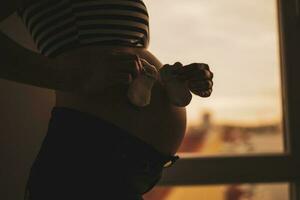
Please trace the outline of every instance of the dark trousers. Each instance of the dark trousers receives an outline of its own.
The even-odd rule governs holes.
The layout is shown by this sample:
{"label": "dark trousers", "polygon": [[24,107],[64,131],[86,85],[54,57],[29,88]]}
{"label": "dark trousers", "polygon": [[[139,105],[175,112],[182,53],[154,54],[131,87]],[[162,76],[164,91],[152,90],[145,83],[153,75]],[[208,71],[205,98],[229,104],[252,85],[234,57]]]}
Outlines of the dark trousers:
{"label": "dark trousers", "polygon": [[27,185],[26,198],[30,200],[67,200],[80,199],[85,200],[92,199],[99,200],[103,199],[108,200],[143,200],[142,195],[152,189],[161,177],[164,163],[175,158],[175,156],[162,154],[148,144],[111,123],[90,114],[64,107],[53,107],[47,133],[39,152],[32,166]]}

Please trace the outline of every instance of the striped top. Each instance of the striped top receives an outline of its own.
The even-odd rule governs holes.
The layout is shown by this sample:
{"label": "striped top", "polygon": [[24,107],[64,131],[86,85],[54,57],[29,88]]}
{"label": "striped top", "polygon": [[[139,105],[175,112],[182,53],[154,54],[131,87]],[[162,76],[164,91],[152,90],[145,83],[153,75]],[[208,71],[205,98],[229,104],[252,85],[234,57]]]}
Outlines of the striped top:
{"label": "striped top", "polygon": [[29,0],[35,3],[24,3],[17,11],[23,22],[30,33],[40,53],[49,57],[54,57],[69,49],[89,45],[118,45],[136,47],[142,47],[147,48],[149,43],[149,18],[146,6],[142,0]]}

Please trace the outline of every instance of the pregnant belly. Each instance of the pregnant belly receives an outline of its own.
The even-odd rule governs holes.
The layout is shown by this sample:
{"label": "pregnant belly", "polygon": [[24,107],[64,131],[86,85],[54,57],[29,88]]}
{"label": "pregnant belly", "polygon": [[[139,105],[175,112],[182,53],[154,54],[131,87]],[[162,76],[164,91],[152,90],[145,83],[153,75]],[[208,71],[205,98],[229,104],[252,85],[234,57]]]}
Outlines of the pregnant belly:
{"label": "pregnant belly", "polygon": [[[173,154],[178,150],[184,135],[186,127],[186,112],[185,108],[176,107],[169,103],[169,100],[163,87],[158,81],[153,85],[151,101],[150,105],[141,108],[137,108],[128,103],[126,94],[127,88],[125,87],[115,87],[104,93],[97,99],[93,99],[64,92],[56,91],[56,102],[55,106],[62,106],[93,114],[116,125],[150,144],[160,152],[168,154]],[[87,47],[68,52],[63,55],[66,59],[83,59],[85,53],[87,54],[91,52],[96,55],[108,50],[107,48],[94,46],[92,47]],[[130,48],[118,47],[118,49],[123,51],[137,54],[142,58],[146,59],[150,63],[154,65],[159,69],[162,65],[158,59],[146,49],[136,48]],[[101,134],[109,134],[107,133],[98,133]]]}

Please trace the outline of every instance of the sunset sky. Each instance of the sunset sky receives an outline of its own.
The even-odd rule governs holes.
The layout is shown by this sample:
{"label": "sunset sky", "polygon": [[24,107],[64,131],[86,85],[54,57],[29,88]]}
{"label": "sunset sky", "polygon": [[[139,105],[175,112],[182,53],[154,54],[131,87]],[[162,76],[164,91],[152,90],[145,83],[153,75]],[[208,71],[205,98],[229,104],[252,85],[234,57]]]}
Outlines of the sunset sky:
{"label": "sunset sky", "polygon": [[206,99],[194,96],[192,102],[188,107],[188,123],[191,124],[199,121],[199,114],[205,110],[212,110],[214,120],[220,122],[245,123],[257,123],[268,122],[281,119],[280,63],[279,58],[277,15],[276,0],[270,0],[172,0],[144,0],[150,14],[150,50],[164,63],[173,63],[180,60],[184,65],[196,62],[204,62],[209,64],[215,76],[214,81],[214,90],[212,96]]}

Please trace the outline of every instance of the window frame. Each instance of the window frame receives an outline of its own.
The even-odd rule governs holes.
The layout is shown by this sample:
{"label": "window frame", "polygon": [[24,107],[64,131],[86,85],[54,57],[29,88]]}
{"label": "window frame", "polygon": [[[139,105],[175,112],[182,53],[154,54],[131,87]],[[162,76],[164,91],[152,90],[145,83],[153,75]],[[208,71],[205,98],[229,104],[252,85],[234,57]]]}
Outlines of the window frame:
{"label": "window frame", "polygon": [[281,80],[283,119],[282,118],[284,136],[285,150],[284,154],[266,154],[239,156],[233,156],[217,157],[219,156],[207,157],[192,156],[182,158],[173,166],[164,170],[163,176],[158,185],[163,186],[215,184],[242,183],[265,183],[286,182],[290,183],[290,195],[293,200],[300,199],[300,135],[295,131],[300,130],[300,124],[297,120],[297,116],[300,112],[300,96],[297,92],[297,86],[300,85],[300,80],[297,76],[300,72],[298,66],[300,67],[299,58],[296,53],[300,52],[300,40],[298,36],[300,35],[300,0],[277,0],[279,30],[280,40],[280,57],[281,63],[280,67],[281,75]]}

